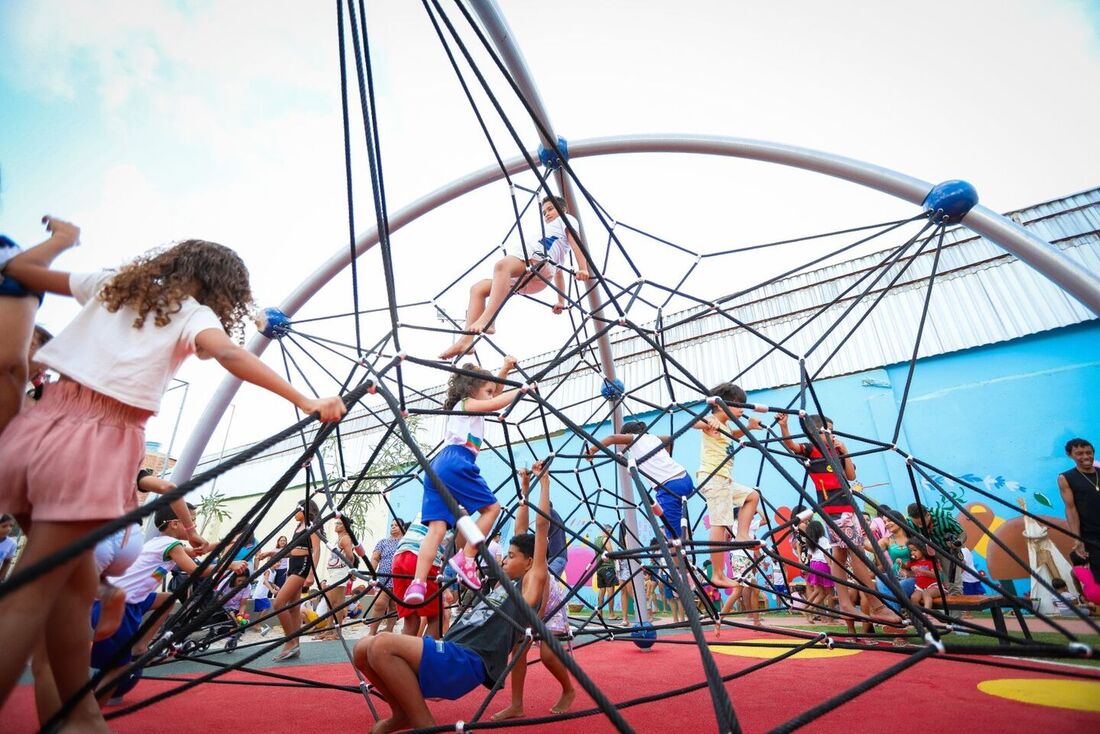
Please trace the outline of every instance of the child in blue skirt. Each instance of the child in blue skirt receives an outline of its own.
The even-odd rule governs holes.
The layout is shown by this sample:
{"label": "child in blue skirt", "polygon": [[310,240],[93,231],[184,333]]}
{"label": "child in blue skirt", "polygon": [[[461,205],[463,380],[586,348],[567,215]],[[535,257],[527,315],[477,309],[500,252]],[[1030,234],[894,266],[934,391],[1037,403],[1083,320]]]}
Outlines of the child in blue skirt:
{"label": "child in blue skirt", "polygon": [[[444,409],[458,411],[448,417],[442,448],[431,463],[432,469],[460,505],[470,513],[479,512],[476,524],[482,535],[488,535],[501,510],[499,503],[480,474],[476,461],[485,433],[485,414],[500,410],[511,404],[517,394],[517,389],[498,392],[498,383],[491,380],[492,374],[473,363],[468,363],[450,378]],[[447,530],[455,525],[456,519],[443,500],[439,490],[426,472],[423,479],[424,492],[421,511],[421,522],[429,528],[421,544],[414,576],[402,600],[407,606],[423,603],[427,590],[426,580],[437,549]],[[480,589],[476,559],[476,546],[466,543],[462,532],[455,535],[456,546],[463,549],[448,561],[462,582],[473,589]]]}

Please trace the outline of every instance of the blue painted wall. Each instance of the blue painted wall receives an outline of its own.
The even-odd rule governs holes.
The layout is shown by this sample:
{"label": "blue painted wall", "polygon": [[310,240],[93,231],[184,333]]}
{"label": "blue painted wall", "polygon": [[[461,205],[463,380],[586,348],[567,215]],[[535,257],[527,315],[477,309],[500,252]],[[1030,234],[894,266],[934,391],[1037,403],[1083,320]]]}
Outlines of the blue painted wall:
{"label": "blue painted wall", "polygon": [[[998,507],[995,514],[1004,518],[1016,517],[1015,498],[1025,496],[1032,511],[1063,517],[1064,512],[1055,477],[1071,464],[1062,452],[1065,441],[1077,435],[1100,443],[1100,407],[1095,396],[1100,383],[1100,320],[1007,342],[918,361],[898,444],[904,450],[954,475],[967,477],[1012,504],[1012,508]],[[838,430],[889,442],[898,416],[908,365],[900,364],[814,383],[818,399]],[[858,478],[876,500],[901,509],[914,499],[903,458],[891,452],[858,458]],[[770,504],[791,507],[798,503],[797,492],[751,447],[737,454],[735,478],[742,483],[759,486]],[[579,481],[569,473],[562,479],[570,489],[554,488],[555,505],[564,517],[576,507],[582,490],[591,497],[599,485],[617,486],[616,472],[609,466],[597,472],[580,463]],[[699,433],[691,429],[675,445],[674,458],[693,474],[698,464]],[[508,466],[485,451],[479,461],[484,476],[493,488],[508,477]],[[798,392],[794,387],[751,393],[750,402],[784,406]],[[420,492],[401,492],[394,507],[408,519],[419,509]],[[594,536],[587,509],[580,510],[568,524],[578,531]],[[596,510],[597,522],[612,523],[618,518],[614,508]],[[965,504],[983,499],[973,492],[950,484]],[[701,497],[693,497],[688,508],[693,520],[705,510]],[[800,482],[805,474],[796,462],[786,459],[783,464]],[[935,504],[938,494],[922,486],[922,501]],[[575,439],[561,451],[577,453],[580,447]],[[656,428],[660,433],[670,433],[667,417]],[[570,468],[578,462],[560,460],[555,469]],[[848,441],[850,451],[870,447],[855,441]],[[688,416],[676,417],[673,425],[682,427]],[[606,435],[609,426],[595,427],[596,435]],[[505,502],[513,496],[508,488],[500,493]],[[1044,507],[1036,492],[1052,505]],[[531,460],[519,452],[517,461]]]}

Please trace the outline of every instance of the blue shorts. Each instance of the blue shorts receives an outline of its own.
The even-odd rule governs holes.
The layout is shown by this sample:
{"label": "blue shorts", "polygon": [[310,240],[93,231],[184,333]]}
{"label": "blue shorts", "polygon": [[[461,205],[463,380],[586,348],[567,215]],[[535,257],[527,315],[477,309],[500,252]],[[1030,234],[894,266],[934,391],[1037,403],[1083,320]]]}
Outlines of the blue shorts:
{"label": "blue shorts", "polygon": [[[480,474],[474,453],[462,446],[450,445],[442,449],[432,462],[431,466],[458,503],[469,513],[477,512],[483,508],[497,504],[497,500]],[[421,522],[426,524],[432,521],[443,520],[447,522],[448,527],[452,527],[456,519],[444,502],[437,488],[432,484],[426,472],[423,479],[424,491],[421,514]]]}
{"label": "blue shorts", "polygon": [[[157,594],[153,591],[141,602],[126,604],[123,616],[119,627],[111,637],[93,644],[91,654],[91,668],[102,669],[108,667],[120,667],[127,664],[132,660],[131,647],[137,641],[133,639],[141,625],[142,618],[156,600]],[[98,621],[100,610],[100,603],[97,599],[92,606],[91,622],[93,629]],[[124,648],[124,652],[116,661],[114,655]]]}
{"label": "blue shorts", "polygon": [[985,593],[983,584],[979,581],[971,582],[967,582],[963,581],[963,593],[966,595],[982,595]]}
{"label": "blue shorts", "polygon": [[457,700],[484,683],[486,675],[484,664],[479,656],[467,648],[452,642],[425,637],[423,641],[423,649],[418,674],[420,688],[424,698],[441,698],[451,700]]}
{"label": "blue shorts", "polygon": [[664,517],[671,529],[666,527],[665,533],[667,537],[680,537],[680,525],[682,517],[682,498],[690,496],[695,490],[691,477],[685,474],[681,477],[666,482],[659,486],[656,493],[656,499],[663,511]]}
{"label": "blue shorts", "polygon": [[[0,274],[0,296],[15,297],[23,297],[32,296],[37,298],[40,305],[43,300],[43,294],[29,290],[16,280],[10,277]],[[9,238],[0,234],[0,267],[23,250]]]}
{"label": "blue shorts", "polygon": [[[884,604],[898,614],[901,610],[901,605],[895,597],[887,585],[881,580],[876,579],[876,587]],[[898,578],[898,584],[903,594],[907,596],[911,596],[916,587],[916,582],[914,578],[910,577]]]}
{"label": "blue shorts", "polygon": [[272,606],[270,598],[253,598],[254,603],[253,607],[254,613],[258,614],[261,612],[269,610]]}

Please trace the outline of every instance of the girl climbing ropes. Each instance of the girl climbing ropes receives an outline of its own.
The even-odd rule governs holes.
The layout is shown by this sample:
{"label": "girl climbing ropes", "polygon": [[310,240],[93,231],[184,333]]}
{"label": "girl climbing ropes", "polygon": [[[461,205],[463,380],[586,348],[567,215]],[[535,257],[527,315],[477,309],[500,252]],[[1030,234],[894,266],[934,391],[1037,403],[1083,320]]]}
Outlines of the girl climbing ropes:
{"label": "girl climbing ropes", "polygon": [[[99,525],[137,507],[133,478],[145,454],[144,424],[159,408],[161,397],[180,364],[191,354],[214,359],[234,375],[276,393],[307,413],[319,412],[322,420],[336,421],[347,411],[340,398],[308,399],[228,336],[240,333],[252,300],[247,269],[234,251],[220,245],[195,239],[150,252],[117,271],[66,274],[47,267],[54,257],[76,243],[78,229],[69,223],[45,219],[53,238],[11,259],[4,272],[31,290],[74,296],[82,308],[69,326],[37,353],[36,360],[62,375],[60,382],[49,384],[36,407],[18,414],[0,438],[0,505],[13,513],[29,535],[22,561],[28,567],[70,544]],[[5,654],[0,657],[0,707],[14,686],[33,647],[46,628],[50,629],[50,660],[62,700],[72,697],[87,680],[89,653],[87,622],[98,581],[90,549],[65,561],[0,600],[0,639],[5,640]],[[106,727],[93,698],[85,695],[68,719],[72,727],[98,731]]]}
{"label": "girl climbing ropes", "polygon": [[[431,467],[461,507],[480,513],[476,522],[481,534],[487,537],[502,508],[480,474],[476,461],[485,432],[485,414],[502,409],[511,403],[519,391],[515,389],[498,393],[489,372],[472,363],[468,363],[450,378],[444,410],[456,410],[462,413],[448,416],[442,449],[432,461]],[[430,528],[420,547],[413,581],[409,585],[403,600],[408,606],[423,603],[427,591],[426,580],[437,548],[448,528],[453,526],[456,520],[426,472],[423,479],[424,492],[421,511],[422,522]],[[474,589],[480,588],[474,545],[467,543],[462,533],[456,533],[456,547],[462,548],[448,562],[463,583]]]}
{"label": "girl climbing ropes", "polygon": [[[576,219],[567,213],[565,200],[560,197],[546,197],[542,202],[545,236],[540,240],[538,249],[528,252],[529,260],[509,255],[496,262],[492,279],[479,280],[471,288],[466,320],[466,333],[440,355],[441,359],[457,358],[468,352],[473,342],[475,334],[496,332],[492,324],[505,300],[513,289],[522,294],[532,294],[542,291],[552,277],[558,298],[552,312],[559,315],[565,308],[565,281],[561,268],[566,265],[570,249],[578,266],[574,276],[578,281],[586,281],[590,278],[586,257],[571,232],[580,231]],[[565,219],[559,216],[559,210],[565,215]]]}

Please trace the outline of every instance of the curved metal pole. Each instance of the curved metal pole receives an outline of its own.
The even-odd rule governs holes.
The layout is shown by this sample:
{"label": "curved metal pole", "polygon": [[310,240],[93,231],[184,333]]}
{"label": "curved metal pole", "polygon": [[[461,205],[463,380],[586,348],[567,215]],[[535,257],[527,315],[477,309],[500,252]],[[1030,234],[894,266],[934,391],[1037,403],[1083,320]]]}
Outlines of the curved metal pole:
{"label": "curved metal pole", "polygon": [[[700,135],[635,135],[584,140],[570,143],[570,159],[607,155],[639,153],[679,153],[726,156],[763,161],[813,171],[866,186],[920,206],[932,184],[878,166],[814,150],[757,140]],[[972,210],[963,223],[1036,269],[1092,310],[1100,314],[1100,278],[1084,270],[1059,251],[1010,220],[980,205]],[[234,377],[226,377],[213,395],[174,468],[173,479],[178,483],[189,478],[219,421],[241,383]],[[465,194],[504,177],[500,168],[494,164],[457,180],[417,200],[390,217],[391,232],[397,230],[434,209]],[[285,299],[279,307],[291,317],[315,294],[350,263],[349,249],[343,246]],[[372,228],[356,242],[357,257],[378,243],[378,232]],[[246,347],[257,356],[267,347],[269,340],[257,334]],[[521,155],[504,164],[510,174],[526,170],[527,163]]]}
{"label": "curved metal pole", "polygon": [[[497,50],[500,57],[542,128],[537,131],[544,147],[553,148],[557,139],[549,114],[520,49],[506,20],[495,0],[472,0],[471,6]],[[635,503],[633,482],[627,465],[617,464],[618,488],[624,504],[628,508],[623,514],[623,520],[628,532],[626,548],[633,551],[640,546],[637,517],[633,509]],[[587,247],[588,242],[572,180],[563,170],[558,170],[557,177],[559,187],[568,209],[578,221],[578,233]],[[609,336],[605,333],[598,337],[596,342],[604,378],[610,382],[616,380],[616,369]],[[600,290],[593,286],[588,293],[589,310],[596,322],[602,324],[604,305]],[[635,600],[644,598],[645,589],[635,560],[629,559],[628,564],[632,589]],[[620,433],[623,423],[622,400],[616,400],[612,407],[611,417],[613,430]],[[647,606],[636,602],[635,608],[640,624],[650,621]],[[598,277],[597,264],[593,261],[586,267],[592,278]],[[544,129],[550,137],[542,134]]]}

